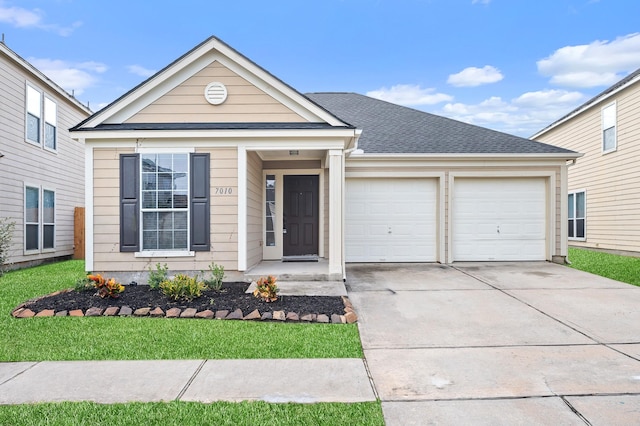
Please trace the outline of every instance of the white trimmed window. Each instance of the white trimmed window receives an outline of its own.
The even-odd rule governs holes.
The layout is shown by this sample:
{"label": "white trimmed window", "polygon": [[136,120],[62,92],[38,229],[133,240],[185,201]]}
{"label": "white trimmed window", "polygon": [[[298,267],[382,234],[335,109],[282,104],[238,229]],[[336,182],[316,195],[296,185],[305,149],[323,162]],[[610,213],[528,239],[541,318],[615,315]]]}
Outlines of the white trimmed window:
{"label": "white trimmed window", "polygon": [[55,249],[55,230],[56,224],[55,220],[56,216],[55,211],[55,191],[46,189],[42,189],[38,186],[25,185],[24,237],[24,249],[25,253],[37,253]]}
{"label": "white trimmed window", "polygon": [[42,93],[42,92],[29,84],[26,84],[26,114],[25,137],[28,142],[39,145],[43,145],[45,149],[52,151],[57,151],[57,105],[55,101]]}
{"label": "white trimmed window", "polygon": [[142,251],[149,251],[167,250],[172,251],[188,251],[189,242],[189,153],[182,154],[141,154],[142,228]]}
{"label": "white trimmed window", "polygon": [[580,191],[570,192],[568,195],[568,236],[570,240],[580,240],[584,241],[586,237],[586,192],[582,190]]}
{"label": "white trimmed window", "polygon": [[605,153],[615,151],[617,148],[617,137],[616,114],[617,116],[616,108],[616,104],[615,102],[602,108],[601,112],[602,118],[602,152]]}

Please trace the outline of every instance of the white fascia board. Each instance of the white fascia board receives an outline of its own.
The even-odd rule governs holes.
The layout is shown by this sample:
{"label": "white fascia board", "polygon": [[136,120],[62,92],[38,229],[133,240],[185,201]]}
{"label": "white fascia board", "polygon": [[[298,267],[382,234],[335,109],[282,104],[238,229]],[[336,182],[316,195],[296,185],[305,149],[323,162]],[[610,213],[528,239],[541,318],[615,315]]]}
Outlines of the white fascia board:
{"label": "white fascia board", "polygon": [[579,153],[549,153],[545,154],[533,153],[499,154],[489,153],[467,154],[457,154],[445,153],[441,154],[437,153],[433,154],[368,154],[352,154],[348,157],[348,161],[382,161],[386,160],[401,161],[447,160],[462,161],[474,161],[481,160],[485,161],[492,160],[500,161],[527,160],[548,160],[552,159],[557,160],[561,160],[576,159],[581,157],[585,154]]}
{"label": "white fascia board", "polygon": [[623,85],[612,91],[605,93],[589,102],[584,104],[574,111],[566,116],[546,127],[530,137],[530,139],[535,139],[543,135],[553,129],[563,124],[593,107],[603,102],[634,84],[640,82],[640,74]]}
{"label": "white fascia board", "polygon": [[70,132],[74,138],[97,139],[218,139],[243,139],[260,140],[272,138],[277,139],[323,139],[342,139],[344,144],[354,137],[354,129],[295,129],[291,130],[267,129],[254,130],[246,129],[226,129],[224,130],[85,130],[78,130]]}

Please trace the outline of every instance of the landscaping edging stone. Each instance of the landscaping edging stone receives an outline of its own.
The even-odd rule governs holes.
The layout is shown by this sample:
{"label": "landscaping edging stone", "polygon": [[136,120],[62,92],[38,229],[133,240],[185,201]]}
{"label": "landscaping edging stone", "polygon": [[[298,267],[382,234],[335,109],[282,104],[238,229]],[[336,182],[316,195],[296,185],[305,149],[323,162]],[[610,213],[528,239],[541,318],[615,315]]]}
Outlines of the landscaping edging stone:
{"label": "landscaping edging stone", "polygon": [[350,324],[357,322],[357,315],[348,297],[342,296],[344,307],[344,314],[340,315],[334,314],[330,316],[320,313],[301,313],[290,311],[272,311],[266,310],[261,312],[257,309],[248,313],[244,313],[239,309],[232,311],[222,310],[214,312],[210,310],[197,311],[193,308],[182,309],[178,308],[172,308],[165,312],[159,307],[149,307],[139,308],[134,311],[128,306],[111,306],[107,308],[91,307],[85,310],[80,309],[69,311],[64,310],[56,311],[49,309],[45,309],[35,312],[26,307],[31,303],[49,297],[73,290],[69,289],[60,291],[23,302],[10,313],[14,318],[51,317],[69,316],[78,317],[96,317],[103,316],[112,317],[125,316],[142,317],[217,320],[269,321],[280,322]]}

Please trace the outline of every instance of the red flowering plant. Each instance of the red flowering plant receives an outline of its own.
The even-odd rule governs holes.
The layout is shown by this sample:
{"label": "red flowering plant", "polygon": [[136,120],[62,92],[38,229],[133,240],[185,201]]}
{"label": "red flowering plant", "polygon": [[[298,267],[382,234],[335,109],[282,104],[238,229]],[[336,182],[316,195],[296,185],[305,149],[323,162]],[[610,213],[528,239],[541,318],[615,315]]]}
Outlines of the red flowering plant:
{"label": "red flowering plant", "polygon": [[253,292],[254,296],[266,302],[272,302],[276,301],[278,297],[277,294],[279,290],[276,284],[276,277],[270,275],[267,277],[261,277],[256,283],[256,288]]}

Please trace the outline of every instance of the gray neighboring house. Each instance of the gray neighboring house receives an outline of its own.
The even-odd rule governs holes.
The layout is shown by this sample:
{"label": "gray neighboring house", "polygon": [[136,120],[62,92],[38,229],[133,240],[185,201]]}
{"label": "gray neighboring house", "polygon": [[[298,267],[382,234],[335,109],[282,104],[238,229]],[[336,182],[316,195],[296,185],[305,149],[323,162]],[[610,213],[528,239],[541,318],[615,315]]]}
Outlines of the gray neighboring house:
{"label": "gray neighboring house", "polygon": [[567,164],[581,155],[575,152],[463,123],[352,93],[318,93],[303,95],[216,37],[209,38],[109,105],[75,126],[70,133],[86,145],[86,269],[111,275],[139,273],[158,263],[167,263],[170,270],[205,270],[212,260],[229,271],[247,272],[263,262],[282,262],[293,258],[318,259],[332,280],[344,276],[345,262],[428,262],[545,260],[563,262],[567,254]]}
{"label": "gray neighboring house", "polygon": [[74,244],[74,207],[84,207],[84,144],[69,137],[68,129],[90,115],[91,111],[3,43],[0,44],[0,180],[2,187],[0,216],[16,222],[8,262],[12,267],[32,265],[48,260],[67,257],[73,254]]}

